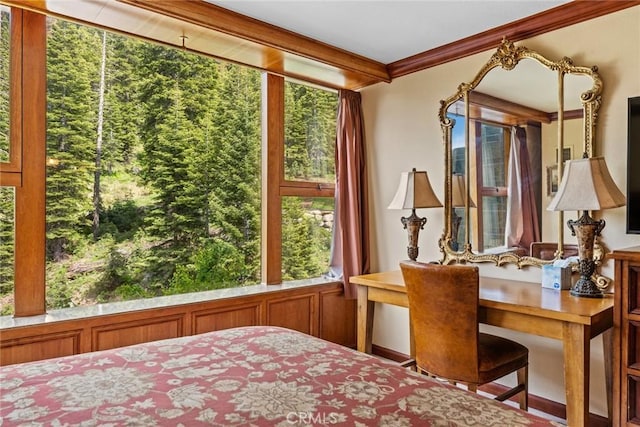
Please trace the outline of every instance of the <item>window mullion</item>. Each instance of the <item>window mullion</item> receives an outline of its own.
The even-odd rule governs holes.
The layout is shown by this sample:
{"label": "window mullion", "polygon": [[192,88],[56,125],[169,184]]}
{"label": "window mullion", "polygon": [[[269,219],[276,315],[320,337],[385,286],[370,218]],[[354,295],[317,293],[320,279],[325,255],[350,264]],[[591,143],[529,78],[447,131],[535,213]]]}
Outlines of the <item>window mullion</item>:
{"label": "window mullion", "polygon": [[15,316],[28,316],[46,313],[45,297],[46,287],[45,281],[46,235],[45,230],[46,140],[46,16],[24,10],[22,11],[23,37],[21,63],[13,66],[22,66],[22,81],[29,84],[22,84],[19,91],[22,101],[22,126],[20,130],[22,135],[22,187],[16,188],[15,211]]}
{"label": "window mullion", "polygon": [[261,255],[262,276],[262,282],[268,284],[277,284],[282,282],[282,219],[280,187],[284,180],[283,164],[284,152],[284,77],[263,73],[262,96],[262,130],[263,134],[262,169],[262,247]]}

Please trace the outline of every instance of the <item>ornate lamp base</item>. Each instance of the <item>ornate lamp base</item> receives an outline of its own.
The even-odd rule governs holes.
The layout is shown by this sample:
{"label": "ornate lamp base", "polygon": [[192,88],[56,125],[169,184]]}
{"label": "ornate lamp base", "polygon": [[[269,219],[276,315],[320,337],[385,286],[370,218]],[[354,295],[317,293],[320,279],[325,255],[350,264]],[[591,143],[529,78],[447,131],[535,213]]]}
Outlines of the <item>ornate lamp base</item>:
{"label": "ornate lamp base", "polygon": [[420,229],[423,229],[427,219],[418,217],[415,212],[415,209],[412,209],[412,214],[408,217],[402,217],[401,221],[404,227],[408,232],[409,245],[407,249],[409,260],[416,261],[418,254],[418,247],[417,243]]}
{"label": "ornate lamp base", "polygon": [[567,223],[574,236],[577,236],[578,244],[580,278],[571,288],[570,294],[575,296],[597,298],[603,297],[603,293],[593,280],[592,277],[595,271],[595,262],[593,257],[595,237],[599,235],[605,225],[605,220],[599,220],[597,221],[590,217],[586,210],[583,214],[577,221],[569,220]]}

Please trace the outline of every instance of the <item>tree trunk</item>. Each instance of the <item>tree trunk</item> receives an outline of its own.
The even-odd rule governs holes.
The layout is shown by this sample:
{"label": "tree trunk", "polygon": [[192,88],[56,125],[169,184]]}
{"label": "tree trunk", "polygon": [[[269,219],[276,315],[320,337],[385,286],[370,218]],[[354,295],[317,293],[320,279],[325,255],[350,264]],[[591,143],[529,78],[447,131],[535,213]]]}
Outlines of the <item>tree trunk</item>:
{"label": "tree trunk", "polygon": [[98,115],[97,131],[96,150],[93,197],[93,235],[94,241],[97,240],[98,236],[100,222],[99,218],[100,210],[100,189],[101,167],[102,144],[103,132],[103,124],[105,81],[106,59],[106,31],[103,31],[100,77]]}

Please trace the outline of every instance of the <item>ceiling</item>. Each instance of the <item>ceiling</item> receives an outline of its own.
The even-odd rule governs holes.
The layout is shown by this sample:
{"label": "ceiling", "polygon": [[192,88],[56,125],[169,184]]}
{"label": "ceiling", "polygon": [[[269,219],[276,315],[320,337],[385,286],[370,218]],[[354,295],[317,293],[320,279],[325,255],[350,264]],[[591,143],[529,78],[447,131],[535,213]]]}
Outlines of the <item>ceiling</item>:
{"label": "ceiling", "polygon": [[297,33],[382,63],[388,64],[420,53],[555,7],[568,2],[568,0],[430,0],[399,1],[387,0],[343,0],[339,1],[309,0],[298,1],[256,0],[205,0],[208,2],[233,11]]}

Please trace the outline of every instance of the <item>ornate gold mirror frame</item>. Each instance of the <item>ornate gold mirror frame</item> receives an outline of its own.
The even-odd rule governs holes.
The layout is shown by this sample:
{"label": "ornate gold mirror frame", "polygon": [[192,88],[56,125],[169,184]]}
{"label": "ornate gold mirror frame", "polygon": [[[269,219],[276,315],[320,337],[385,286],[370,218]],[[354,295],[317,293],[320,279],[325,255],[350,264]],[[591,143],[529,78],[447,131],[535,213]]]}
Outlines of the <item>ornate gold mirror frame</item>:
{"label": "ornate gold mirror frame", "polygon": [[[562,252],[565,227],[562,212],[558,212],[558,233],[557,237],[558,247],[554,259],[545,260],[527,255],[522,255],[510,250],[499,253],[478,253],[473,250],[469,236],[469,227],[465,227],[464,244],[455,248],[452,244],[453,202],[452,133],[454,122],[448,115],[449,108],[456,103],[464,103],[465,160],[464,164],[466,181],[464,199],[465,224],[469,224],[470,207],[474,207],[469,191],[470,186],[469,145],[469,113],[470,99],[473,91],[491,69],[499,67],[510,72],[524,59],[533,59],[547,69],[556,73],[558,90],[557,105],[558,136],[557,145],[557,166],[558,176],[562,177],[564,138],[564,80],[566,75],[576,75],[589,77],[593,83],[591,88],[580,94],[583,116],[583,156],[591,157],[594,153],[594,134],[597,116],[601,103],[602,81],[596,67],[575,66],[570,58],[566,57],[556,62],[549,60],[540,54],[522,46],[517,46],[504,38],[500,46],[471,82],[460,84],[456,93],[444,100],[440,101],[439,118],[443,135],[445,150],[445,228],[438,244],[443,255],[442,263],[446,264],[454,262],[492,262],[499,266],[506,264],[515,264],[518,268],[529,265],[538,266],[551,263],[563,256]],[[604,255],[604,249],[596,242],[596,256],[598,264]]]}

